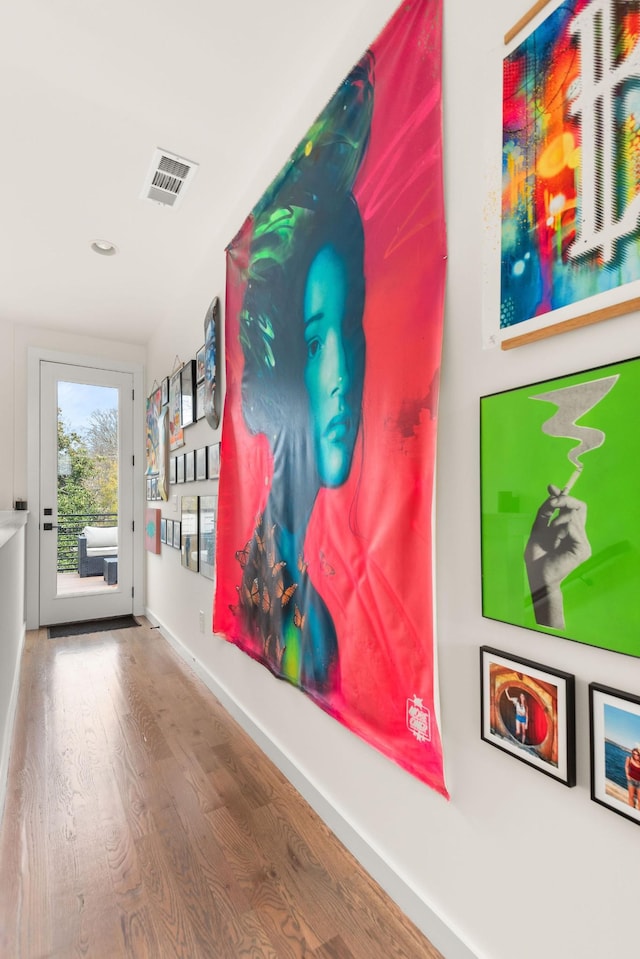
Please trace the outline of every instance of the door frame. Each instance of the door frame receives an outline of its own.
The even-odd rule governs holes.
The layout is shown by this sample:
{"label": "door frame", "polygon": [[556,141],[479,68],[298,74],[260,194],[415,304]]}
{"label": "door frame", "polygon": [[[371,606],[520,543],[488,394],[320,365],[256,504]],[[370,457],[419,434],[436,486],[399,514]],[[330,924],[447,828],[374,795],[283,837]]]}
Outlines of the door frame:
{"label": "door frame", "polygon": [[144,446],[144,370],[142,365],[95,356],[50,350],[37,347],[28,347],[27,363],[27,491],[29,511],[27,530],[26,624],[28,630],[40,627],[40,613],[39,606],[40,588],[39,525],[41,513],[40,492],[40,362],[44,361],[133,374],[134,391],[133,412],[133,441],[134,457],[133,480],[133,513],[135,526],[133,536],[133,612],[137,615],[144,614],[144,542],[143,538],[144,518],[143,484]]}

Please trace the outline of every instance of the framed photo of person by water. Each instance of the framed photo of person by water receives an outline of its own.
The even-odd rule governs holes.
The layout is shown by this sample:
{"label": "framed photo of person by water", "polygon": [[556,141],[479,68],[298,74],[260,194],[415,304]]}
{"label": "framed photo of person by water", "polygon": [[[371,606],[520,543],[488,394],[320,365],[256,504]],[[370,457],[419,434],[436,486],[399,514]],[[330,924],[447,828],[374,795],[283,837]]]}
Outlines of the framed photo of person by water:
{"label": "framed photo of person by water", "polygon": [[589,687],[590,733],[591,753],[591,799],[640,825],[640,696],[592,683]]}
{"label": "framed photo of person by water", "polygon": [[[640,392],[640,360],[635,358],[480,398],[481,470],[482,606],[483,616],[621,653],[640,657],[640,605],[637,601],[637,584],[640,579],[640,498],[637,494],[640,465],[640,432],[631,428]],[[614,610],[616,629],[610,628]]]}
{"label": "framed photo of person by water", "polygon": [[494,648],[483,646],[480,650],[481,695],[481,738],[491,744],[569,787],[576,784],[575,763],[575,680],[573,675],[555,670],[529,660],[517,658]]}

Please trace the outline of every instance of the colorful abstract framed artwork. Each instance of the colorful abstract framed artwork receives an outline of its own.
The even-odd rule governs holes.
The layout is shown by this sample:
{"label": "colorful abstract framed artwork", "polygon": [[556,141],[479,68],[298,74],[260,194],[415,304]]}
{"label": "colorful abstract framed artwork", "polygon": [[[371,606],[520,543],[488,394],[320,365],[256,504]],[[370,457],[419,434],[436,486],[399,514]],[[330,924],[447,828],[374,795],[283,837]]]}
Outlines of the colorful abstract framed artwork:
{"label": "colorful abstract framed artwork", "polygon": [[157,454],[158,476],[158,488],[160,499],[167,502],[169,493],[169,410],[168,406],[163,406],[160,411],[158,418],[158,450]]}
{"label": "colorful abstract framed artwork", "polygon": [[161,540],[160,522],[161,516],[161,510],[157,508],[147,508],[145,511],[145,549],[149,552],[157,554],[162,550],[160,546]]}
{"label": "colorful abstract framed artwork", "polygon": [[433,490],[446,251],[442,175],[441,98],[442,0],[414,0],[401,6],[336,91],[242,225],[227,251],[225,354],[227,366],[216,553],[215,629],[280,678],[299,688],[336,720],[429,786],[446,796],[438,707],[433,599],[432,538]]}
{"label": "colorful abstract framed artwork", "polygon": [[216,527],[217,495],[201,495],[199,499],[199,541],[200,563],[200,573],[207,578],[213,580],[215,571],[215,549]]}
{"label": "colorful abstract framed artwork", "polygon": [[199,571],[199,525],[198,496],[183,496],[181,500],[181,562],[184,567],[195,572]]}
{"label": "colorful abstract framed artwork", "polygon": [[573,675],[558,671],[526,659],[521,659],[491,647],[483,646],[480,651],[481,699],[481,738],[485,741],[569,787],[576,785],[575,742],[575,679]]}
{"label": "colorful abstract framed artwork", "polygon": [[598,684],[593,682],[589,687],[590,737],[591,763],[591,799],[640,825],[640,696]]}
{"label": "colorful abstract framed artwork", "polygon": [[184,434],[182,424],[181,370],[179,370],[171,375],[169,387],[169,418],[170,440],[170,450],[172,451],[179,448],[184,445]]}
{"label": "colorful abstract framed artwork", "polygon": [[205,384],[204,399],[204,414],[210,427],[215,430],[219,427],[220,415],[218,408],[218,404],[217,353],[218,348],[220,315],[219,298],[214,296],[206,312],[204,320],[205,349],[204,364],[204,380]]}
{"label": "colorful abstract framed artwork", "polygon": [[640,433],[631,427],[640,393],[640,358],[630,360],[483,397],[480,401],[481,468],[482,602],[484,616],[618,652],[640,657],[640,605],[637,598],[640,575],[640,498],[637,491],[640,466]]}
{"label": "colorful abstract framed artwork", "polygon": [[502,104],[501,116],[488,117],[494,131],[491,147],[484,315],[484,343],[509,348],[640,308],[640,14],[636,5],[622,0],[555,0],[534,7],[535,15],[508,41],[503,59],[495,57],[494,102]]}
{"label": "colorful abstract framed artwork", "polygon": [[156,388],[149,396],[146,401],[146,474],[150,475],[159,473],[159,421],[161,414],[161,388]]}

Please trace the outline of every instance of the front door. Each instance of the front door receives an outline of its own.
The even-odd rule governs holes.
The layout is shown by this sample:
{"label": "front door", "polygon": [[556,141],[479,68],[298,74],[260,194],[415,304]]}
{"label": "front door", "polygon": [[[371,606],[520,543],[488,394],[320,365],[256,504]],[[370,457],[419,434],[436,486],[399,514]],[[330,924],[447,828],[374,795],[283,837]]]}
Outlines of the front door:
{"label": "front door", "polygon": [[96,619],[132,613],[133,603],[133,374],[42,360],[40,364],[40,513],[39,522],[40,586],[40,625]]}

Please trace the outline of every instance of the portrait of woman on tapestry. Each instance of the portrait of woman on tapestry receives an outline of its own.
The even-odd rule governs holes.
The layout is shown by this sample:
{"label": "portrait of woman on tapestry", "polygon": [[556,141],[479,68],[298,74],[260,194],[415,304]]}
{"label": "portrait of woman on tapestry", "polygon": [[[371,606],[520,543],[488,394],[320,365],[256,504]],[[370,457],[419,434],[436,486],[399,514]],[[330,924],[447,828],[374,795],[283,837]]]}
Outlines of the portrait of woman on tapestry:
{"label": "portrait of woman on tapestry", "polygon": [[266,436],[274,463],[270,489],[250,540],[235,554],[242,570],[236,612],[254,645],[253,653],[278,675],[320,696],[339,684],[339,646],[332,617],[309,575],[304,551],[307,526],[319,489],[340,487],[348,477],[361,426],[361,409],[365,364],[365,340],[362,323],[365,300],[364,230],[352,187],[367,146],[373,99],[372,58],[369,54],[353,70],[312,129],[308,140],[254,213],[246,267],[246,285],[240,315],[240,337],[244,362],[242,377],[242,412],[249,432]]}

